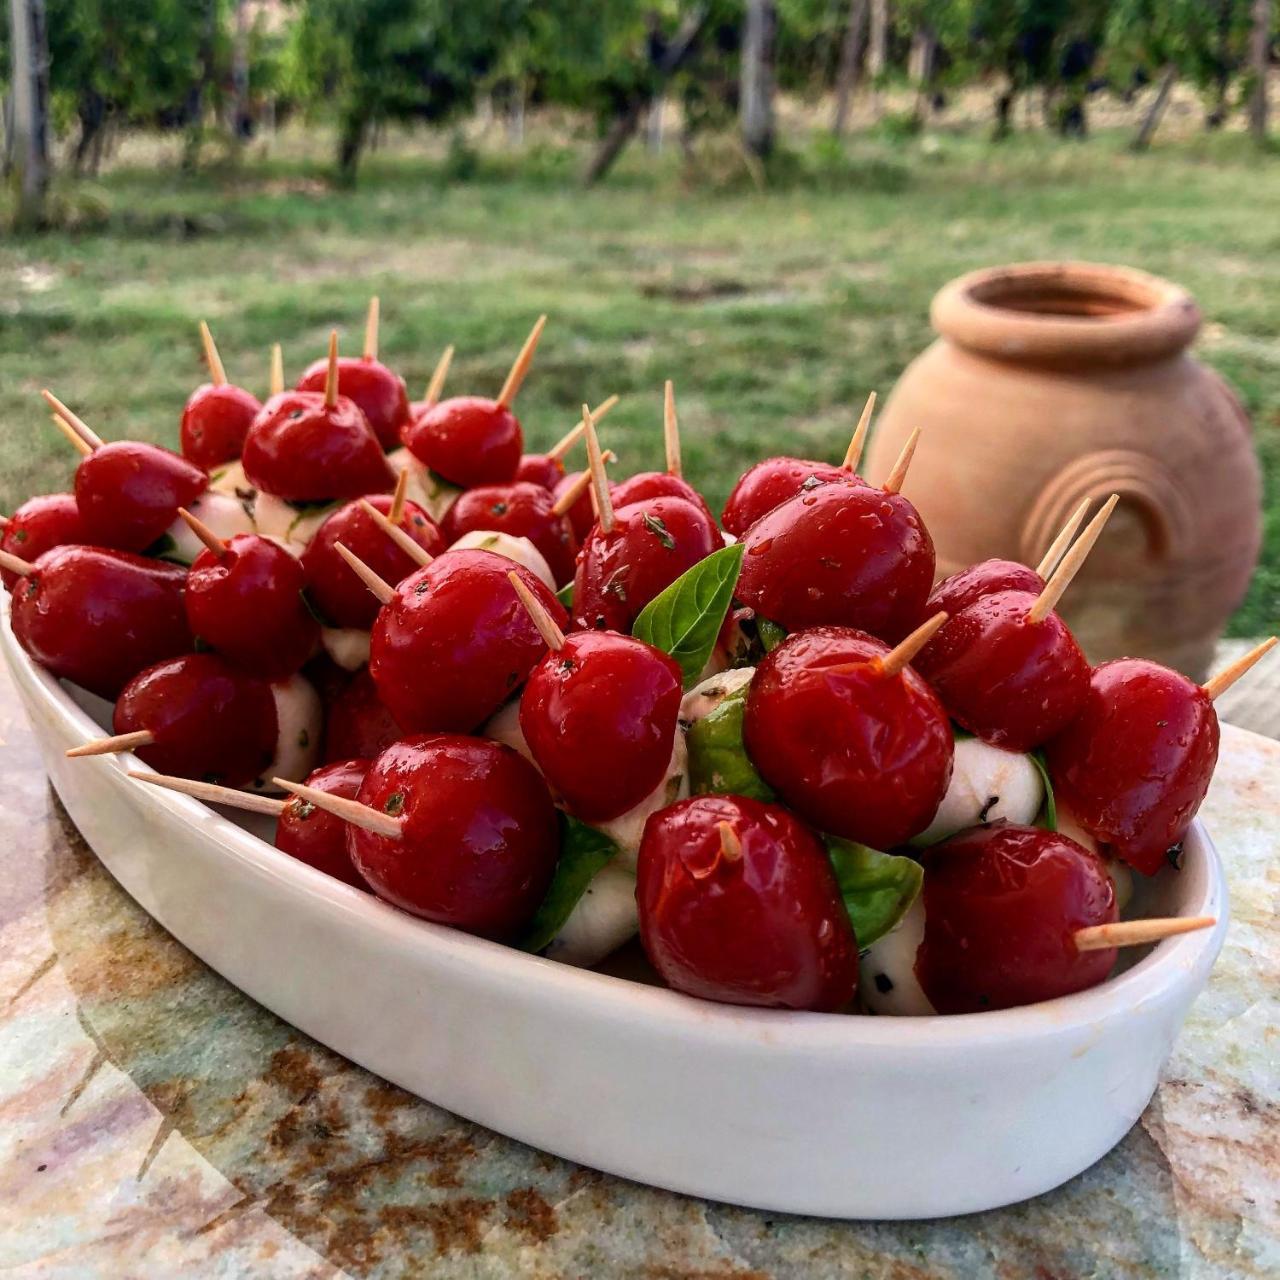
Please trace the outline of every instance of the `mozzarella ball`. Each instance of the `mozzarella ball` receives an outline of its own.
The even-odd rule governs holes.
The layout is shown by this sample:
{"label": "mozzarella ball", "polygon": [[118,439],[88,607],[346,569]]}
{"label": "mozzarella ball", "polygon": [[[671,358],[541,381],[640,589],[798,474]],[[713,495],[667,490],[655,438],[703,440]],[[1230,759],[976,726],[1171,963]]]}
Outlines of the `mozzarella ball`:
{"label": "mozzarella ball", "polygon": [[287,679],[273,682],[271,688],[277,715],[277,745],[274,759],[253,784],[253,790],[279,792],[279,788],[270,781],[274,777],[300,782],[316,768],[323,731],[323,713],[321,699],[311,683],[300,675],[295,674]]}
{"label": "mozzarella ball", "polygon": [[432,473],[405,447],[403,446],[387,454],[387,461],[397,473],[407,470],[409,477],[406,493],[408,499],[415,502],[439,524],[462,491]]}
{"label": "mozzarella ball", "polygon": [[[239,498],[207,489],[186,508],[224,542],[235,535],[255,532],[255,522],[244,504]],[[177,517],[166,532],[173,545],[163,558],[189,565],[206,546],[182,518]]]}
{"label": "mozzarella ball", "polygon": [[898,1016],[931,1016],[937,1012],[920,986],[915,973],[916,956],[924,936],[925,910],[922,896],[918,896],[897,926],[870,946],[861,956],[858,988],[861,1004],[867,1013]]}
{"label": "mozzarella ball", "polygon": [[683,696],[678,717],[683,724],[690,726],[710,714],[729,696],[748,685],[754,676],[755,668],[748,667],[730,670],[704,678]]}
{"label": "mozzarella ball", "polygon": [[213,469],[210,473],[209,491],[238,498],[251,503],[256,495],[256,489],[248,479],[239,459]]}
{"label": "mozzarella ball", "polygon": [[579,967],[589,967],[596,964],[635,936],[639,926],[634,874],[615,863],[610,863],[600,870],[590,883],[561,930],[545,951],[548,958]]}
{"label": "mozzarella ball", "polygon": [[519,722],[520,700],[516,698],[499,709],[480,730],[480,736],[492,739],[511,747],[538,769],[537,763],[534,759]]}
{"label": "mozzarella ball", "polygon": [[336,665],[347,671],[355,671],[368,663],[370,655],[371,632],[358,628],[339,628],[321,627],[321,645]]}
{"label": "mozzarella ball", "polygon": [[1044,786],[1039,770],[1028,755],[1007,751],[987,744],[976,738],[963,738],[955,743],[953,772],[946,793],[930,825],[910,842],[920,847],[936,843],[962,830],[1001,819],[1024,825],[1033,823],[1044,802]]}
{"label": "mozzarella ball", "polygon": [[687,752],[683,733],[677,731],[672,755],[665,778],[647,797],[629,811],[606,823],[595,824],[596,828],[613,840],[620,850],[613,864],[626,869],[634,876],[639,848],[647,819],[654,813],[689,795]]}
{"label": "mozzarella ball", "polygon": [[546,560],[529,539],[499,531],[485,530],[474,530],[463,535],[450,545],[450,550],[474,549],[487,551],[507,558],[531,571],[554,593],[556,589],[554,578]]}
{"label": "mozzarella ball", "polygon": [[1057,812],[1057,828],[1059,832],[1101,857],[1114,885],[1117,909],[1122,915],[1132,899],[1134,888],[1132,872],[1126,864],[1118,859],[1109,857],[1103,852],[1097,841],[1079,822],[1069,810],[1059,805]]}
{"label": "mozzarella ball", "polygon": [[271,494],[259,492],[254,504],[254,517],[258,532],[277,541],[295,555],[301,555],[322,524],[336,509],[338,504],[299,508]]}

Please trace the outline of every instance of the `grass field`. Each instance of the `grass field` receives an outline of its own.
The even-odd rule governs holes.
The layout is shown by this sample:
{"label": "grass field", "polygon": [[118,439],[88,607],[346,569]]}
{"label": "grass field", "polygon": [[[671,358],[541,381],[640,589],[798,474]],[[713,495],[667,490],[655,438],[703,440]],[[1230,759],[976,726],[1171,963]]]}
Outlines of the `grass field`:
{"label": "grass field", "polygon": [[661,378],[677,380],[688,472],[718,502],[741,466],[768,449],[838,457],[868,388],[887,393],[906,362],[928,341],[927,303],[939,284],[973,266],[1038,257],[1078,257],[1127,262],[1176,279],[1196,293],[1209,319],[1199,353],[1235,383],[1255,421],[1267,475],[1269,515],[1263,566],[1232,630],[1251,635],[1276,627],[1280,602],[1280,159],[1258,156],[1236,135],[1167,145],[1142,158],[1125,153],[1120,136],[1099,135],[1085,145],[1021,139],[993,148],[977,133],[858,139],[843,156],[799,157],[789,180],[760,193],[745,182],[690,189],[672,158],[633,151],[606,185],[586,194],[572,181],[580,157],[547,147],[487,157],[465,167],[404,140],[370,157],[358,192],[331,191],[324,181],[325,139],[299,143],[240,169],[182,179],[171,166],[118,164],[99,184],[111,209],[105,230],[0,242],[0,508],[68,482],[72,459],[48,424],[36,392],[48,384],[103,434],[174,442],[183,398],[201,377],[196,321],[210,320],[232,378],[264,392],[270,342],[282,340],[289,373],[321,353],[332,324],[354,351],[368,294],[382,295],[384,356],[407,375],[415,395],[445,343],[459,347],[450,387],[492,392],[538,310],[553,318],[520,407],[532,444],[547,444],[573,421],[575,405],[617,391],[625,400],[610,420],[611,442],[632,469],[658,462]]}

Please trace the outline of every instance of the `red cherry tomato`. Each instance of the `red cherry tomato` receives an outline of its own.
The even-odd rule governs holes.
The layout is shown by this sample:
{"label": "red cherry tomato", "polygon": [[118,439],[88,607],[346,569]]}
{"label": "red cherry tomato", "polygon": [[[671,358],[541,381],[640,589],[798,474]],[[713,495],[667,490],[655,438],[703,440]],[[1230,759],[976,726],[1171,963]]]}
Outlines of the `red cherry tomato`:
{"label": "red cherry tomato", "polygon": [[[404,380],[381,362],[363,357],[341,357],[337,360],[339,395],[354,402],[361,410],[385,451],[399,447],[401,430],[410,420],[410,408]],[[322,358],[309,365],[297,383],[297,391],[323,392],[327,384],[328,360]]]}
{"label": "red cherry tomato", "polygon": [[1185,677],[1151,661],[1122,658],[1095,668],[1079,716],[1047,746],[1046,757],[1058,800],[1109,853],[1147,875],[1153,874],[1179,853],[1179,845],[1206,794],[1218,756],[1219,726],[1214,706],[1203,690]]}
{"label": "red cherry tomato", "polygon": [[249,427],[262,406],[258,399],[246,390],[228,383],[202,385],[193,392],[183,411],[180,430],[180,445],[183,456],[196,465],[207,470],[239,459]]}
{"label": "red cherry tomato", "polygon": [[[596,521],[596,516],[590,491],[584,489],[567,513],[576,538],[580,544],[585,541]],[[553,497],[558,502],[575,484],[582,476],[583,472],[573,472],[565,475],[553,488]],[[610,492],[615,487],[611,483]]]}
{"label": "red cherry tomato", "polygon": [[1045,582],[1035,571],[1017,562],[997,559],[991,559],[974,564],[944,579],[933,588],[922,614],[921,623],[941,610],[954,618],[963,610],[983,597],[1006,591],[1030,592],[1034,597],[1044,589]]}
{"label": "red cherry tomato", "polygon": [[26,652],[56,676],[65,678],[105,698],[114,698],[124,684],[141,670],[161,660],[189,651],[193,643],[182,602],[187,573],[181,566],[93,547],[65,546],[39,556],[33,573],[16,584],[12,595],[11,620],[15,636]]}
{"label": "red cherry tomato", "polygon": [[577,542],[571,525],[565,517],[556,515],[553,509],[555,500],[549,490],[539,485],[524,482],[507,485],[482,486],[463,492],[447,511],[443,523],[443,534],[450,544],[466,533],[478,530],[495,530],[527,538],[545,558],[557,585],[563,585],[573,577],[577,550]]}
{"label": "red cherry tomato", "polygon": [[925,927],[914,970],[926,995],[940,1014],[1009,1008],[1056,998],[1096,985],[1106,978],[1116,959],[1115,949],[1079,952],[1073,938],[1078,929],[1114,922],[1118,917],[1113,884],[1101,859],[1064,835],[1000,822],[960,833],[926,852],[924,887]]}
{"label": "red cherry tomato", "polygon": [[547,654],[530,675],[520,703],[520,725],[534,757],[550,785],[573,815],[588,823],[606,822],[619,816],[650,795],[666,775],[673,748],[682,693],[682,672],[672,658],[640,640],[610,632],[582,632],[568,635],[562,648]]}
{"label": "red cherry tomato", "polygon": [[368,668],[363,666],[351,680],[326,703],[325,738],[325,759],[331,761],[355,757],[374,758],[403,735],[390,712],[380,700]]}
{"label": "red cherry tomato", "polygon": [[897,675],[886,675],[880,663],[889,649],[871,636],[848,628],[822,627],[791,635],[762,660],[748,692],[743,735],[748,754],[767,781],[798,814],[820,829],[884,850],[902,843],[927,828],[945,794],[953,763],[953,735],[945,710],[925,681],[909,666]]}
{"label": "red cherry tomato", "polygon": [[547,647],[513,589],[508,574],[514,571],[562,628],[568,623],[563,607],[540,579],[508,559],[484,550],[449,551],[399,584],[395,599],[380,610],[372,631],[370,671],[381,699],[405,731],[469,731],[481,725],[520,687]]}
{"label": "red cherry tomato", "polygon": [[982,739],[1011,751],[1026,752],[1038,747],[1070,723],[1079,712],[1089,688],[1090,666],[1067,626],[1054,611],[1037,623],[1027,619],[1037,597],[1029,592],[1007,591],[981,597],[946,623],[914,661],[918,669],[929,680],[952,718]]}
{"label": "red cherry tomato", "polygon": [[506,937],[529,921],[545,895],[559,854],[559,821],[549,794],[536,769],[512,749],[492,741],[445,733],[408,738],[387,749],[372,765],[357,797],[362,803],[401,820],[402,838],[393,839],[350,826],[347,839],[354,864],[379,896],[421,917],[487,936]]}
{"label": "red cherry tomato", "polygon": [[75,497],[86,533],[93,544],[136,552],[143,551],[160,538],[177,517],[178,508],[190,505],[208,486],[208,474],[174,452],[147,443],[132,441],[113,441],[100,447],[80,461],[75,478]]}
{"label": "red cherry tomato", "polygon": [[[85,542],[86,536],[74,495],[67,493],[34,496],[18,507],[8,519],[0,533],[0,549],[32,563],[45,552],[59,546]],[[11,591],[20,576],[10,569],[0,569],[0,581]]]}
{"label": "red cherry tomato", "polygon": [[[393,586],[419,567],[361,507],[358,500],[343,505],[322,523],[301,557],[309,597],[327,620],[337,627],[368,629],[378,613],[378,602],[335,548],[339,542]],[[434,520],[414,502],[405,502],[400,525],[429,555],[440,555],[446,544]],[[384,494],[369,494],[368,501],[385,515],[389,513],[394,499]]]}
{"label": "red cherry tomato", "polygon": [[[285,806],[277,822],[275,844],[278,849],[342,882],[361,888],[369,887],[354,866],[347,845],[348,823],[300,797],[294,797]],[[306,778],[306,785],[344,799],[355,799],[370,765],[369,759],[351,758],[323,766]]]}
{"label": "red cherry tomato", "polygon": [[731,492],[723,510],[721,522],[726,531],[740,538],[759,519],[787,500],[826,483],[865,483],[858,475],[831,464],[783,456],[764,459],[744,472]]}
{"label": "red cherry tomato", "polygon": [[303,600],[304,572],[297,559],[277,543],[255,534],[239,534],[230,539],[220,557],[205,548],[191,565],[185,598],[188,622],[192,631],[227,660],[249,672],[268,679],[281,678],[296,672],[311,655],[319,638],[319,627]]}
{"label": "red cherry tomato", "polygon": [[633,621],[645,605],[682,574],[724,544],[717,528],[699,507],[681,498],[663,497],[615,509],[615,527],[607,533],[597,523],[584,542],[575,577],[573,616],[577,628],[630,632]]}
{"label": "red cherry tomato", "polygon": [[610,486],[615,508],[649,501],[659,497],[675,497],[684,499],[700,509],[712,526],[716,525],[715,516],[701,494],[690,484],[681,477],[667,472],[641,472]]}
{"label": "red cherry tomato", "polygon": [[254,421],[245,440],[241,463],[252,486],[284,500],[298,502],[353,498],[368,493],[390,491],[396,478],[369,423],[354,402],[341,395],[332,409],[326,408],[322,394],[295,391],[277,395],[268,400]]}
{"label": "red cherry tomato", "polygon": [[826,484],[786,501],[752,525],[743,539],[746,551],[736,595],[759,614],[793,632],[810,626],[837,625],[857,628],[894,644],[917,626],[934,578],[935,555],[932,541],[914,506],[900,495],[853,484]]}
{"label": "red cherry tomato", "polygon": [[118,735],[147,729],[154,737],[154,743],[136,749],[136,754],[158,772],[232,786],[250,783],[275,757],[278,725],[274,699],[268,682],[245,674],[214,654],[196,652],[160,663],[135,676],[122,691],[114,709],[113,730]]}
{"label": "red cherry tomato", "polygon": [[553,492],[565,475],[565,468],[560,460],[545,454],[524,454],[521,458],[514,477],[515,481],[538,484]]}
{"label": "red cherry tomato", "polygon": [[509,409],[483,397],[465,396],[444,400],[430,407],[425,414],[410,423],[403,431],[404,442],[417,459],[451,484],[466,488],[491,484],[505,484],[514,480],[522,456],[523,436],[519,421]]}
{"label": "red cherry tomato", "polygon": [[[641,939],[652,965],[670,986],[692,996],[729,1003],[821,1011],[846,1007],[857,991],[858,947],[827,853],[815,835],[784,808],[734,796],[711,795],[684,800],[649,817],[638,857],[637,890]],[[722,844],[721,823],[728,823],[741,851],[730,854]]]}

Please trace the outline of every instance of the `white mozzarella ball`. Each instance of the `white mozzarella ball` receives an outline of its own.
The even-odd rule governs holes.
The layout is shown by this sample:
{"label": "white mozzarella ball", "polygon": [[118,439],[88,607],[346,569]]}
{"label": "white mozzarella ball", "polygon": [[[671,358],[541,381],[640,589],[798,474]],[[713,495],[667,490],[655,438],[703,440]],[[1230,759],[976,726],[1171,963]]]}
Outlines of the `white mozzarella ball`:
{"label": "white mozzarella ball", "polygon": [[1044,786],[1039,770],[1029,756],[992,746],[976,738],[966,738],[955,742],[954,765],[948,789],[929,827],[912,840],[912,844],[923,847],[940,841],[962,830],[1001,819],[1020,824],[1031,824],[1044,803]]}
{"label": "white mozzarella ball", "polygon": [[860,958],[859,999],[867,1013],[898,1016],[928,1016],[937,1012],[920,986],[915,973],[916,956],[924,937],[925,911],[922,896],[917,898],[897,926],[870,946]]}
{"label": "white mozzarella ball", "polygon": [[638,932],[639,924],[635,893],[636,883],[634,874],[613,862],[602,868],[592,880],[562,928],[545,952],[548,958],[579,967],[589,967],[598,963],[627,942]]}
{"label": "white mozzarella ball", "polygon": [[368,663],[370,655],[371,632],[360,628],[339,628],[321,627],[321,645],[335,664],[347,671],[355,671]]}
{"label": "white mozzarella ball", "polygon": [[537,762],[535,761],[519,722],[520,700],[517,698],[501,707],[480,730],[480,736],[494,740],[511,747],[537,768]]}
{"label": "white mozzarella ball", "polygon": [[683,733],[677,730],[672,756],[665,778],[646,798],[630,810],[609,822],[593,824],[616,844],[620,851],[614,862],[634,874],[638,852],[647,819],[654,813],[689,795],[687,751]]}
{"label": "white mozzarella ball", "polygon": [[485,530],[475,530],[462,535],[450,546],[450,550],[474,549],[487,551],[504,557],[528,569],[544,583],[553,593],[557,588],[547,561],[529,539],[499,531]]}
{"label": "white mozzarella ball", "polygon": [[259,492],[254,505],[254,518],[260,533],[279,542],[296,555],[301,555],[325,520],[337,509],[338,503],[333,503],[323,506],[299,508],[274,495]]}
{"label": "white mozzarella ball", "polygon": [[[187,509],[213,531],[217,536],[225,541],[236,535],[255,532],[255,524],[244,503],[236,497],[206,489]],[[173,546],[165,553],[165,558],[189,565],[206,546],[182,518],[177,517],[166,532]]]}
{"label": "white mozzarella ball", "polygon": [[246,475],[239,459],[214,468],[210,472],[209,491],[238,498],[242,500],[252,502],[257,491]]}
{"label": "white mozzarella ball", "polygon": [[690,726],[710,714],[729,696],[748,685],[755,675],[755,668],[748,667],[729,670],[704,678],[683,696],[678,717],[683,724]]}
{"label": "white mozzarella ball", "polygon": [[280,791],[270,780],[274,777],[300,782],[316,768],[323,730],[323,714],[321,700],[313,686],[303,676],[295,674],[287,679],[273,682],[271,688],[277,715],[277,740],[275,757],[252,786],[254,791]]}
{"label": "white mozzarella ball", "polygon": [[1123,913],[1133,896],[1134,884],[1132,873],[1129,867],[1118,859],[1108,857],[1102,850],[1096,839],[1086,830],[1069,810],[1059,805],[1057,812],[1057,828],[1059,833],[1068,837],[1102,858],[1107,871],[1113,882],[1118,910]]}
{"label": "white mozzarella ball", "polygon": [[410,452],[407,447],[403,446],[387,454],[387,461],[397,473],[404,471],[409,475],[406,492],[408,499],[415,502],[437,522],[441,521],[462,491],[457,487],[449,484],[435,475]]}

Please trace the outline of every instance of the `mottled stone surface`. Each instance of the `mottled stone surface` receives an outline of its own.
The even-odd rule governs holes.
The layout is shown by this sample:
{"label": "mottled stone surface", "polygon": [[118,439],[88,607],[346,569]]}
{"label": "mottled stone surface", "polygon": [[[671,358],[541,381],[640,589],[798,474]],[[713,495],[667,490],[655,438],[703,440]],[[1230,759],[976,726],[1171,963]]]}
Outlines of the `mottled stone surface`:
{"label": "mottled stone surface", "polygon": [[570,1165],[478,1128],[383,1083],[306,1039],[219,979],[151,922],[114,883],[71,827],[48,788],[6,678],[0,674],[0,763],[5,799],[0,818],[0,1271],[20,1277],[505,1277],[856,1277],[868,1280],[984,1276],[1007,1278],[1277,1276],[1280,1267],[1280,744],[1229,728],[1206,818],[1229,866],[1234,923],[1210,988],[1197,1003],[1151,1108],[1115,1152],[1066,1187],[1023,1206],[957,1220],[917,1223],[839,1223],[756,1213],[654,1191]]}

